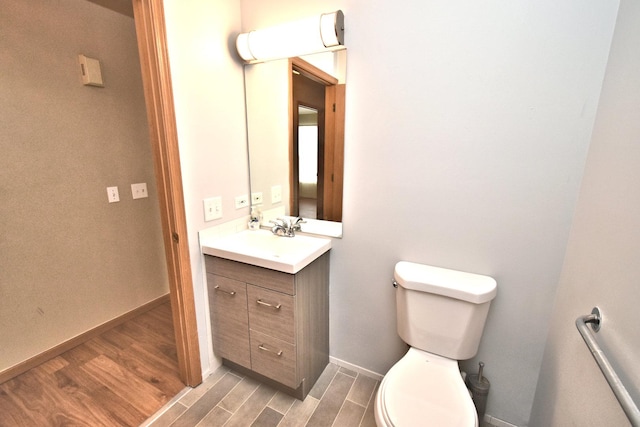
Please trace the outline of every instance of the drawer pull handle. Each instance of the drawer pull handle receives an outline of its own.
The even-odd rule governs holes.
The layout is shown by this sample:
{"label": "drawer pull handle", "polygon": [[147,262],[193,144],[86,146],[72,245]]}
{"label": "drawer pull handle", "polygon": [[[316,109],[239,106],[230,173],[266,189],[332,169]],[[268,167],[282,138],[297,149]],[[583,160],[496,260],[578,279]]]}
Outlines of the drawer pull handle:
{"label": "drawer pull handle", "polygon": [[213,288],[217,291],[219,291],[228,294],[232,296],[236,295],[236,292],[234,291],[229,291],[222,289],[218,286],[216,286]]}
{"label": "drawer pull handle", "polygon": [[277,352],[269,349],[263,346],[265,345],[261,344],[257,347],[261,350],[269,352],[274,354],[279,357],[282,355],[283,351],[281,350]]}
{"label": "drawer pull handle", "polygon": [[260,299],[259,298],[256,302],[261,305],[271,307],[277,310],[278,310],[281,308],[281,304],[274,305],[263,301]]}

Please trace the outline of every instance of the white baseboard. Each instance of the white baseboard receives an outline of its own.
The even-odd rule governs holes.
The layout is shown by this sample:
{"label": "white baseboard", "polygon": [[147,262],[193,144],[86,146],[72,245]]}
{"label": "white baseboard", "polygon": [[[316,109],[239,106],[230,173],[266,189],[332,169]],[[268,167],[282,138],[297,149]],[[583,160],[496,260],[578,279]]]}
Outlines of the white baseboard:
{"label": "white baseboard", "polygon": [[485,414],[484,419],[484,425],[490,427],[519,427],[515,425],[502,420],[491,416],[487,414]]}
{"label": "white baseboard", "polygon": [[334,357],[330,356],[329,358],[331,363],[333,363],[339,366],[359,373],[365,376],[381,381],[384,375],[369,370]]}

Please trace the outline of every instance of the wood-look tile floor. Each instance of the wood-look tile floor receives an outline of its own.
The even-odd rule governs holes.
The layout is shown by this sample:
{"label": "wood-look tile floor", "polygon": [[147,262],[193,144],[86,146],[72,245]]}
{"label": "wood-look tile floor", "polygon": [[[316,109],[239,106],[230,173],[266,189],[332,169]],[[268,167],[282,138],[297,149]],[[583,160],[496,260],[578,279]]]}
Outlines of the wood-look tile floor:
{"label": "wood-look tile floor", "polygon": [[177,359],[170,305],[165,303],[124,323],[69,351],[0,385],[0,426],[138,426],[159,410],[185,387],[178,377]]}
{"label": "wood-look tile floor", "polygon": [[203,427],[207,426],[244,427],[254,426],[265,427],[277,426],[282,427],[322,426],[331,427],[375,427],[373,404],[379,381],[333,364],[329,364],[304,401],[297,400],[270,387],[235,372],[225,367],[220,368],[199,386],[187,392],[161,414],[148,420],[145,426],[156,427]]}

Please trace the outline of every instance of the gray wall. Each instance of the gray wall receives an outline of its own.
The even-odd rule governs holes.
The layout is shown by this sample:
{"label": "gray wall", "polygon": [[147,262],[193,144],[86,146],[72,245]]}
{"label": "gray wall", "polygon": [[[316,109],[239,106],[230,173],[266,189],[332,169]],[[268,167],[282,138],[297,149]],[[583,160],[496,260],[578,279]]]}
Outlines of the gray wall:
{"label": "gray wall", "polygon": [[[0,232],[0,371],[167,293],[168,289],[157,199],[133,20],[82,0],[36,1],[0,0]],[[83,87],[77,58],[80,53],[101,60],[105,88]],[[131,196],[130,183],[147,182],[150,198],[133,201]],[[119,186],[120,203],[108,204],[106,190],[107,186]]]}
{"label": "gray wall", "polygon": [[478,358],[462,366],[468,370],[477,369],[477,360],[484,360],[492,386],[486,413],[522,427],[528,422],[547,333],[548,321],[561,269],[598,100],[615,18],[616,4],[592,1],[540,2],[411,2],[402,6],[390,1],[353,2],[344,6],[348,44],[344,227],[344,238],[334,244],[331,269],[331,356],[383,373],[406,351],[396,334],[394,293],[390,283],[395,262],[405,260],[490,275],[498,281],[498,294],[491,308]]}
{"label": "gray wall", "polygon": [[[498,280],[498,296],[493,304],[478,357],[464,366],[475,369],[477,360],[484,360],[492,386],[487,413],[523,427],[528,422],[556,291],[588,149],[617,11],[617,3],[586,0],[521,2],[425,1],[332,1],[250,0],[201,2],[176,0],[166,2],[172,65],[191,240],[199,228],[215,225],[202,223],[202,197],[222,194],[225,201],[248,182],[239,167],[245,153],[239,146],[243,138],[241,71],[233,50],[233,37],[240,31],[341,8],[345,13],[348,52],[345,173],[344,238],[333,242],[331,268],[331,356],[382,374],[403,355],[406,348],[396,334],[394,295],[390,282],[396,261],[406,260],[490,275]],[[203,278],[194,273],[201,342],[207,342],[206,297]],[[211,352],[204,358],[205,372],[217,364]],[[241,216],[225,206],[223,222]],[[202,259],[193,255],[193,271],[202,271]],[[212,81],[202,90],[205,75]]]}
{"label": "gray wall", "polygon": [[593,306],[599,306],[604,313],[604,322],[597,338],[636,401],[640,403],[640,368],[637,363],[640,350],[640,334],[638,328],[638,302],[640,298],[640,185],[640,55],[640,4],[636,1],[622,0],[584,177],[553,314],[530,425],[543,427],[562,426],[620,426],[629,425],[610,389],[574,325],[576,317],[590,313]]}

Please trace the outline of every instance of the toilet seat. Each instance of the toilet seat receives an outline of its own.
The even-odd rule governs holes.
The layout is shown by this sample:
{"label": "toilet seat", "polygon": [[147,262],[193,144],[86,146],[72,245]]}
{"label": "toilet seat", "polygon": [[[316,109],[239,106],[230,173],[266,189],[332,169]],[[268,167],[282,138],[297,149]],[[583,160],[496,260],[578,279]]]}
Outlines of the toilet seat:
{"label": "toilet seat", "polygon": [[410,347],[406,355],[390,369],[383,379],[376,397],[375,410],[376,421],[379,427],[437,426],[442,427],[477,427],[478,423],[476,411],[472,400],[461,376],[457,361],[439,356]]}

